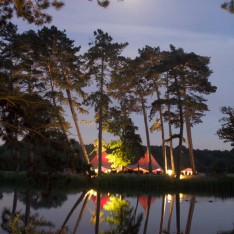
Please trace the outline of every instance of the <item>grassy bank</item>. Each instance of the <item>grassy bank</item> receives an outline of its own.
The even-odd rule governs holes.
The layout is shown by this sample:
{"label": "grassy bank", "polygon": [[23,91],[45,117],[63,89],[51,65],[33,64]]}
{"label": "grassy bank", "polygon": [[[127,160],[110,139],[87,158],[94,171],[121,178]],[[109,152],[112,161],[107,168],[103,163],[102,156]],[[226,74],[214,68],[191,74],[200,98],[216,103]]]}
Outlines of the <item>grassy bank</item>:
{"label": "grassy bank", "polygon": [[161,194],[166,193],[178,193],[176,192],[185,193],[193,193],[200,194],[215,195],[234,196],[234,177],[226,176],[217,176],[213,177],[199,176],[194,176],[185,178],[180,180],[170,177],[166,175],[130,175],[123,174],[121,175],[105,175],[95,179],[93,182],[93,188],[110,192],[114,190],[115,191],[123,192],[130,191],[136,193],[141,192],[150,193],[148,192]]}
{"label": "grassy bank", "polygon": [[21,172],[17,173],[13,172],[0,172],[0,186],[20,187],[29,188],[44,188],[49,186],[53,189],[58,189],[70,191],[79,191],[89,189],[99,190],[103,192],[120,193],[152,193],[156,194],[173,193],[189,193],[209,195],[226,196],[234,196],[234,176],[215,176],[211,177],[203,176],[197,176],[189,177],[179,180],[180,181],[166,175],[151,175],[129,174],[108,174],[89,180],[83,176],[71,174],[54,174],[49,176],[45,174],[41,174],[34,177],[28,177],[25,172]]}

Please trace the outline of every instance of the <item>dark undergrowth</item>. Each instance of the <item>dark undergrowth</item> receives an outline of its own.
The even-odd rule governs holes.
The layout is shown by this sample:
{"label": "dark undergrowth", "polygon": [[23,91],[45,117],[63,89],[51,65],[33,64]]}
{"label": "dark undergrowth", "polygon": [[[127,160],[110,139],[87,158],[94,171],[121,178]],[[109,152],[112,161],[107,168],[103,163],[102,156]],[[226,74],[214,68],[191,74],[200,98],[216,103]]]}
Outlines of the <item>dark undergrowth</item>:
{"label": "dark undergrowth", "polygon": [[176,179],[167,175],[158,175],[126,174],[107,174],[91,179],[89,179],[82,175],[56,173],[58,174],[51,174],[39,173],[33,176],[23,172],[0,172],[0,187],[22,188],[33,188],[38,189],[47,187],[48,189],[63,190],[69,192],[75,192],[92,189],[101,191],[101,192],[133,194],[150,194],[183,193],[188,193],[193,194],[226,197],[234,197],[234,177],[225,175],[215,176],[192,176],[179,180]]}

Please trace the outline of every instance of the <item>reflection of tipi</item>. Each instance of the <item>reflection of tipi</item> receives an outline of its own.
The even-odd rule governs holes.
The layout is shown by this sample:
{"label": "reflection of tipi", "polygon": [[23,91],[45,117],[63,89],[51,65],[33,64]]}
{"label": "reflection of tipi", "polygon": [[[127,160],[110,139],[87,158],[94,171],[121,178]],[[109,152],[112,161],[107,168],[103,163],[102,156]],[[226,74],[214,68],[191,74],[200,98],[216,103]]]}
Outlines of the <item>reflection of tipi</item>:
{"label": "reflection of tipi", "polygon": [[[100,202],[100,210],[102,210],[104,205],[109,202],[110,198],[110,196],[104,195],[102,197],[101,195]],[[93,195],[92,198],[93,201],[96,205],[97,203],[97,197]]]}
{"label": "reflection of tipi", "polygon": [[[102,166],[101,170],[104,172],[111,169],[111,163],[109,163],[108,159],[106,157],[108,154],[106,152],[102,152]],[[91,164],[92,164],[94,168],[98,168],[98,154],[91,160]]]}
{"label": "reflection of tipi", "polygon": [[[139,202],[141,205],[145,210],[147,209],[148,205],[149,196],[145,195],[139,197]],[[151,197],[150,200],[150,205],[151,205],[155,202],[156,198],[157,197]]]}

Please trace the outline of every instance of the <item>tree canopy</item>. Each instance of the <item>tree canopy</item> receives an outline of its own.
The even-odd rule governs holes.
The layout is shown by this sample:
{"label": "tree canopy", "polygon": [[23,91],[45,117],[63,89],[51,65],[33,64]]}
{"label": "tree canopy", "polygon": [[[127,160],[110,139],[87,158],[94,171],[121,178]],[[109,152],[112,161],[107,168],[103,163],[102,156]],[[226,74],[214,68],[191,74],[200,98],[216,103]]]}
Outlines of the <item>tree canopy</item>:
{"label": "tree canopy", "polygon": [[224,142],[230,142],[232,147],[234,147],[234,107],[229,107],[231,106],[225,107],[221,107],[221,111],[225,116],[220,119],[221,124],[222,123],[221,127],[217,132],[218,135],[220,139],[224,140]]}

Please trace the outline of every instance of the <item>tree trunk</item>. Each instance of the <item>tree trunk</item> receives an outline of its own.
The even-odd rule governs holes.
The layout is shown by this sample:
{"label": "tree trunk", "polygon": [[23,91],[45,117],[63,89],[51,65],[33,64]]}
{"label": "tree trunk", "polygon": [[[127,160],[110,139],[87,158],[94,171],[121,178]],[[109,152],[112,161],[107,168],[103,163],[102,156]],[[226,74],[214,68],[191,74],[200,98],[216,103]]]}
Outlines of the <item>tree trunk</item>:
{"label": "tree trunk", "polygon": [[59,233],[63,233],[67,223],[69,220],[71,216],[75,210],[82,201],[85,196],[86,194],[87,196],[87,192],[86,191],[82,192],[82,193],[76,202],[73,206],[72,208],[66,217],[60,229]]}
{"label": "tree trunk", "polygon": [[99,229],[100,215],[100,199],[101,197],[100,192],[97,192],[97,197],[96,212],[96,217],[95,230],[95,234],[99,234]]}
{"label": "tree trunk", "polygon": [[167,229],[167,233],[170,233],[170,229],[172,216],[174,203],[174,195],[172,195],[172,198],[170,202],[170,206],[169,215]]}
{"label": "tree trunk", "polygon": [[13,202],[12,211],[12,215],[15,216],[16,212],[18,197],[18,191],[16,188],[14,191]]}
{"label": "tree trunk", "polygon": [[146,134],[147,148],[148,161],[149,165],[149,173],[152,173],[152,164],[151,157],[150,142],[149,132],[147,118],[146,110],[143,96],[141,93],[141,98],[142,108],[144,119],[145,130]]}
{"label": "tree trunk", "polygon": [[147,232],[148,222],[150,209],[151,203],[151,195],[148,195],[148,199],[147,206],[146,215],[144,227],[143,234],[146,234]]}
{"label": "tree trunk", "polygon": [[102,134],[103,116],[103,109],[102,105],[103,101],[103,95],[104,77],[104,59],[102,59],[102,65],[100,85],[100,95],[99,112],[99,118],[98,135],[98,176],[100,176],[102,172],[101,168],[102,166]]}
{"label": "tree trunk", "polygon": [[159,230],[159,234],[162,234],[163,229],[164,217],[165,213],[165,209],[166,201],[165,196],[164,194],[162,200],[161,215],[160,226]]}
{"label": "tree trunk", "polygon": [[[168,126],[169,130],[170,148],[170,154],[171,164],[171,168],[174,175],[175,172],[175,166],[174,157],[173,146],[172,131],[171,120],[171,115],[170,106],[170,102],[168,105]],[[169,99],[169,93],[168,95],[168,101]]]}
{"label": "tree trunk", "polygon": [[[56,112],[57,118],[59,122],[59,124],[64,135],[67,143],[71,151],[76,157],[76,154],[67,135],[65,128],[64,128],[62,120],[57,110],[57,106],[56,101],[54,95],[52,97],[53,104],[56,109]],[[48,67],[50,80],[51,91],[54,92],[54,86],[53,82],[50,72],[50,69],[51,71],[50,67]]]}
{"label": "tree trunk", "polygon": [[[166,174],[168,168],[167,157],[167,153],[165,141],[164,125],[163,120],[162,109],[161,104],[159,108],[160,120],[161,135],[162,139],[162,152],[164,160],[164,168]],[[156,91],[158,100],[160,100],[160,94],[158,88],[156,88]]]}
{"label": "tree trunk", "polygon": [[180,200],[179,193],[177,193],[176,196],[176,226],[177,232],[175,233],[179,234],[181,233],[180,230]]}
{"label": "tree trunk", "polygon": [[190,203],[190,205],[188,217],[187,221],[186,226],[185,234],[189,234],[190,232],[192,220],[194,210],[195,204],[195,196],[192,196]]}
{"label": "tree trunk", "polygon": [[[168,104],[167,103],[168,111],[168,124],[169,134],[170,152],[171,168],[173,175],[175,172],[175,164],[174,160],[173,143],[172,133],[171,118],[171,111],[170,98],[169,91],[167,91],[166,100],[167,98]],[[166,81],[167,83],[167,88],[169,85],[168,76]]]}
{"label": "tree trunk", "polygon": [[91,193],[87,193],[85,198],[84,201],[84,202],[80,211],[80,213],[77,220],[74,228],[73,233],[74,234],[78,233],[77,230],[82,219],[84,212],[89,201],[91,196]]}
{"label": "tree trunk", "polygon": [[[90,161],[84,144],[78,122],[78,118],[74,107],[72,98],[70,89],[67,88],[66,91],[69,104],[70,109],[72,114],[73,119],[76,129],[78,137],[82,152],[83,152],[84,158],[86,162],[86,163],[90,164]],[[64,80],[70,85],[71,85],[69,81],[66,77],[63,71],[63,68],[61,67],[63,75]]]}
{"label": "tree trunk", "polygon": [[66,89],[66,91],[68,99],[69,104],[73,119],[76,129],[80,144],[85,160],[89,165],[90,161],[86,150],[85,147],[82,137],[79,126],[78,122],[78,118],[76,114],[72,99],[70,90],[68,89]]}
{"label": "tree trunk", "polygon": [[179,134],[179,144],[178,148],[177,163],[176,178],[179,179],[180,179],[181,161],[182,155],[183,137],[183,127],[184,123],[183,116],[183,110],[181,97],[181,93],[180,93],[178,81],[176,77],[175,78],[175,83],[177,95],[177,104],[179,112],[179,125],[180,129]]}
{"label": "tree trunk", "polygon": [[29,223],[30,214],[31,202],[32,196],[31,191],[27,191],[26,194],[26,199],[25,212],[25,216],[24,220],[25,228]]}
{"label": "tree trunk", "polygon": [[19,144],[16,140],[17,144],[16,142],[17,146],[16,144],[15,151],[15,160],[16,164],[15,171],[18,172],[20,168],[20,156],[19,147],[18,143]]}
{"label": "tree trunk", "polygon": [[31,142],[32,137],[29,138],[31,138],[29,142],[29,153],[28,160],[29,166],[28,170],[30,174],[30,175],[34,175],[35,171],[34,158],[34,143]]}
{"label": "tree trunk", "polygon": [[184,112],[185,117],[185,121],[187,134],[188,146],[189,151],[190,163],[192,168],[193,174],[196,174],[196,170],[194,157],[193,146],[192,140],[191,127],[190,119],[188,111],[188,109],[189,108],[185,107],[185,114]]}

